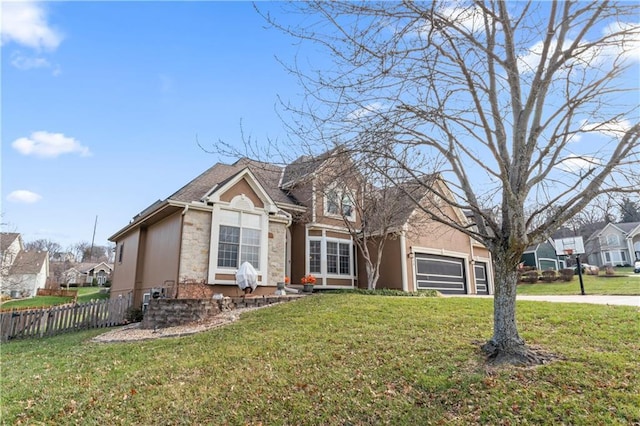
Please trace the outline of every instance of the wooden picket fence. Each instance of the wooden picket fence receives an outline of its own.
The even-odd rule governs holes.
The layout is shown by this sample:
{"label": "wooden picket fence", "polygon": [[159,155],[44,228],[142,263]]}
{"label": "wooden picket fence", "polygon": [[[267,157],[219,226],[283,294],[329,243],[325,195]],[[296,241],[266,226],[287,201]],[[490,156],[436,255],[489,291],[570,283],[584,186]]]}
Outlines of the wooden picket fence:
{"label": "wooden picket fence", "polygon": [[131,294],[123,297],[105,300],[98,300],[80,304],[61,305],[48,308],[14,311],[0,313],[0,342],[6,342],[13,339],[39,337],[47,337],[74,331],[123,325],[126,321],[127,310],[131,306],[132,300]]}

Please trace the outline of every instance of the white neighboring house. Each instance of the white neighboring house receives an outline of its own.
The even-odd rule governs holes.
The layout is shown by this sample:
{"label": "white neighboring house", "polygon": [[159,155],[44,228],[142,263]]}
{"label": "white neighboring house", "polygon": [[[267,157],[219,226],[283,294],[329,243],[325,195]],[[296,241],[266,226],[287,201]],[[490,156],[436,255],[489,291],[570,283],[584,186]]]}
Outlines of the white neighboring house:
{"label": "white neighboring house", "polygon": [[31,297],[36,295],[37,289],[45,287],[49,274],[49,260],[47,251],[25,251],[21,235],[17,233],[0,233],[0,250],[2,262],[0,269],[1,282],[0,287],[1,292],[12,297]]}
{"label": "white neighboring house", "polygon": [[79,286],[86,285],[92,285],[94,278],[98,286],[103,286],[110,278],[113,270],[113,266],[104,262],[94,263],[86,262],[77,264],[63,272],[63,281],[64,285],[75,285]]}
{"label": "white neighboring house", "polygon": [[640,222],[629,222],[616,224],[610,223],[600,230],[593,233],[587,240],[585,247],[588,255],[588,263],[600,266],[608,266],[633,265],[635,260],[640,260]]}

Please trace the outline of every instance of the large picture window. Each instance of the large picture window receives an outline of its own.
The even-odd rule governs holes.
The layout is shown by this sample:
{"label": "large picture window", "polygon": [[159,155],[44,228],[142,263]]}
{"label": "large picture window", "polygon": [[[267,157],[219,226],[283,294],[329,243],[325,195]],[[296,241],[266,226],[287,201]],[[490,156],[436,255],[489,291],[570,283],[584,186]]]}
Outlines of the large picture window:
{"label": "large picture window", "polygon": [[261,216],[244,212],[234,212],[224,210],[220,212],[220,222],[218,242],[218,267],[229,268],[237,268],[246,261],[250,263],[255,269],[260,269],[261,233]]}
{"label": "large picture window", "polygon": [[314,239],[309,241],[309,272],[315,274],[340,275],[348,276],[352,275],[352,268],[353,254],[351,242],[344,242],[319,239]]}

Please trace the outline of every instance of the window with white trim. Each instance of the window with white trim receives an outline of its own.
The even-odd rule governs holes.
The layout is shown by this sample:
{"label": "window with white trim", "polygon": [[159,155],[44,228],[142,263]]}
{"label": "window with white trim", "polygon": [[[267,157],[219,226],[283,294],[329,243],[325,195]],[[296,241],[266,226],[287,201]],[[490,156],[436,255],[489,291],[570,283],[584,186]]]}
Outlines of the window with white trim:
{"label": "window with white trim", "polygon": [[321,259],[322,255],[321,248],[321,240],[310,240],[309,243],[309,273],[321,274]]}
{"label": "window with white trim", "polygon": [[329,240],[317,238],[309,240],[309,273],[318,274],[334,275],[351,276],[354,269],[352,267],[354,256],[351,241]]}
{"label": "window with white trim", "polygon": [[344,191],[335,188],[328,191],[325,196],[325,213],[329,215],[338,216],[344,216],[354,221],[354,210],[353,201],[350,195]]}
{"label": "window with white trim", "polygon": [[607,242],[607,245],[618,245],[619,243],[618,235],[616,234],[608,234],[606,238]]}
{"label": "window with white trim", "polygon": [[327,274],[350,275],[350,243],[343,243],[328,241],[327,244]]}
{"label": "window with white trim", "polygon": [[246,261],[250,263],[256,269],[260,270],[261,232],[261,223],[262,219],[260,215],[244,212],[221,210],[218,243],[218,257],[217,266],[223,268],[237,268]]}

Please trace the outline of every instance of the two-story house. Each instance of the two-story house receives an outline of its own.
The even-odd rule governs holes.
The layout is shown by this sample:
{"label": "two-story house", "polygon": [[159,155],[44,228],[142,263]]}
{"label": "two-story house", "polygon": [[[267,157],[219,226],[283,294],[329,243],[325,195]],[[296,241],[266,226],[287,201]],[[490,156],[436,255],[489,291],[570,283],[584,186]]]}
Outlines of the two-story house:
{"label": "two-story house", "polygon": [[[336,157],[332,151],[316,157],[301,157],[285,167],[244,158],[232,164],[216,164],[168,197],[151,205],[109,239],[117,245],[111,292],[113,298],[133,291],[135,304],[139,305],[152,288],[161,288],[171,297],[190,297],[189,285],[197,283],[206,287],[208,296],[216,293],[240,295],[234,274],[244,261],[251,263],[258,275],[256,294],[272,294],[278,282],[289,276],[292,283],[299,283],[303,276],[311,274],[317,278],[316,287],[324,289],[366,287],[354,233],[345,224],[345,220],[358,227],[360,219],[353,204],[362,193],[362,184],[348,159]],[[408,220],[421,215],[417,209],[409,208],[399,216],[395,234],[385,249],[379,287],[397,288],[409,291],[430,288],[459,293],[488,293],[492,287],[491,259],[487,249],[461,232],[430,220]],[[455,220],[466,221],[465,215],[448,206]],[[335,178],[339,173],[348,186],[336,184]],[[344,172],[354,175],[344,180]]]}
{"label": "two-story house", "polygon": [[37,289],[45,287],[49,273],[49,260],[47,251],[26,251],[20,234],[16,233],[0,233],[0,256],[3,262],[0,266],[1,292],[14,298],[23,297],[31,297],[36,295]]}
{"label": "two-story house", "polygon": [[588,259],[587,263],[599,266],[614,266],[633,265],[634,261],[640,260],[640,222],[629,222],[627,223],[609,223],[600,229],[594,232],[585,242],[585,249],[588,254]]}

